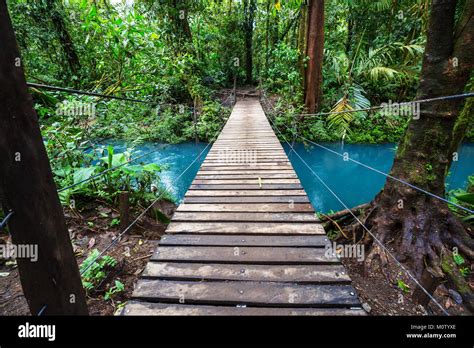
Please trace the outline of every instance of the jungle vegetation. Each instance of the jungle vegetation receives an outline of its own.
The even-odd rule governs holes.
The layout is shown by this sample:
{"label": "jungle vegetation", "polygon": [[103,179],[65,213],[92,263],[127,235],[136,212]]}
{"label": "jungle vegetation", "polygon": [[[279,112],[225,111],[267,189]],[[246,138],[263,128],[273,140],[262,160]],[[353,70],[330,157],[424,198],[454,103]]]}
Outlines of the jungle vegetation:
{"label": "jungle vegetation", "polygon": [[[297,121],[300,134],[314,141],[398,142],[398,149],[391,175],[445,198],[445,181],[454,153],[463,139],[474,139],[472,102],[454,101],[422,106],[420,120],[373,111],[349,112],[354,109],[367,108],[389,101],[399,102],[461,93],[472,89],[474,17],[474,1],[386,0],[199,0],[116,1],[108,0],[8,0],[9,6],[28,81],[144,100],[148,103],[130,103],[31,89],[50,157],[57,159],[53,167],[58,182],[65,186],[75,180],[105,169],[120,160],[109,147],[95,158],[87,158],[83,150],[97,139],[128,139],[132,143],[151,141],[173,143],[192,140],[213,141],[230,110],[222,103],[234,85],[265,89],[276,109],[276,125],[288,125]],[[381,241],[390,245],[397,257],[419,277],[427,270],[452,282],[472,309],[474,293],[453,261],[453,248],[471,261],[474,257],[474,242],[459,213],[443,202],[388,180],[384,188],[359,216]],[[115,177],[116,187],[102,192],[115,192],[127,186],[146,187],[159,168],[144,168]],[[371,247],[369,258],[386,257],[357,224],[348,224],[345,229]],[[95,104],[94,116],[57,111],[77,102]],[[472,204],[472,183],[466,192],[453,193],[452,199]]]}

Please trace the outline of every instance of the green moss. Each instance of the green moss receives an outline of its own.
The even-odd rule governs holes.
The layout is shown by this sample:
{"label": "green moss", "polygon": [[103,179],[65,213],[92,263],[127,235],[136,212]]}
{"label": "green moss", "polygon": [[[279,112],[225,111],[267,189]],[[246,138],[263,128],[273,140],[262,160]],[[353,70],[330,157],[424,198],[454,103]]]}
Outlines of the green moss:
{"label": "green moss", "polygon": [[441,259],[441,268],[448,276],[453,283],[457,290],[461,294],[471,294],[472,292],[468,284],[461,273],[458,268],[454,263],[449,254],[445,254]]}

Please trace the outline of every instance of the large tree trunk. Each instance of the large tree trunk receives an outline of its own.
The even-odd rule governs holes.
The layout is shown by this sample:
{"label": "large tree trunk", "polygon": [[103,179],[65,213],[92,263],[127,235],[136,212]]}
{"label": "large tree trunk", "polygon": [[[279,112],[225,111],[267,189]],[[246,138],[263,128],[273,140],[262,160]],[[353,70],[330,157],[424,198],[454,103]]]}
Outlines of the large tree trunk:
{"label": "large tree trunk", "polygon": [[246,76],[246,84],[252,84],[253,57],[252,47],[253,33],[254,21],[256,6],[255,0],[244,0],[243,4],[244,6],[244,26],[245,48],[245,54],[246,60],[245,64]]}
{"label": "large tree trunk", "polygon": [[[388,178],[385,185],[372,204],[372,209],[366,218],[366,224],[384,244],[392,248],[396,257],[413,271],[419,280],[427,265],[430,271],[441,276],[445,273],[455,284],[472,309],[473,303],[472,293],[453,265],[451,252],[455,246],[467,258],[474,258],[474,242],[444,202]],[[391,172],[392,176],[399,178],[444,198],[445,190],[445,178],[453,157],[452,149],[457,149],[462,136],[454,138],[453,132],[457,117],[463,102],[459,100],[437,102],[421,104],[420,118],[411,120],[399,146]],[[456,0],[433,0],[420,82],[416,99],[428,98],[462,93],[468,80],[474,64],[474,0],[467,0],[456,32],[455,21]],[[370,262],[376,256],[381,256],[381,250],[374,244],[367,261]]]}
{"label": "large tree trunk", "polygon": [[3,209],[11,209],[14,213],[8,224],[14,245],[36,247],[37,253],[30,258],[17,258],[22,288],[32,314],[36,315],[42,308],[45,315],[84,315],[88,314],[84,291],[65,220],[40,130],[36,113],[33,108],[31,97],[28,93],[19,53],[5,0],[0,0],[0,179],[0,187]]}
{"label": "large tree trunk", "polygon": [[324,45],[324,0],[309,0],[308,15],[307,46],[306,54],[309,58],[305,73],[305,105],[309,113],[313,113],[319,109],[321,101],[323,55]]}

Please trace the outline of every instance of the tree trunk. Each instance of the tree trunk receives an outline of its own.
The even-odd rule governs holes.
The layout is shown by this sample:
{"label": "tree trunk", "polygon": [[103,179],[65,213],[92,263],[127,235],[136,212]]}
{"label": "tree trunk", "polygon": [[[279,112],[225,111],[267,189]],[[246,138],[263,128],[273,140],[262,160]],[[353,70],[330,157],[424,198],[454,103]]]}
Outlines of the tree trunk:
{"label": "tree trunk", "polygon": [[306,54],[309,58],[307,65],[305,75],[306,75],[305,106],[309,113],[313,113],[319,109],[321,102],[322,76],[324,41],[324,0],[310,0],[308,10],[307,50]]}
{"label": "tree trunk", "polygon": [[71,73],[77,76],[81,66],[76,50],[63,18],[65,12],[62,6],[62,2],[55,0],[47,0],[46,3],[47,7],[46,11],[49,12],[51,21],[56,31],[59,41],[64,52],[66,56]]}
{"label": "tree trunk", "polygon": [[354,21],[353,17],[351,13],[348,14],[347,25],[347,37],[345,47],[345,52],[347,57],[349,57],[350,51],[352,46],[352,42],[354,30]]}
{"label": "tree trunk", "polygon": [[302,3],[300,10],[299,26],[298,35],[298,43],[299,57],[298,61],[299,69],[302,77],[303,89],[306,95],[306,79],[305,68],[306,48],[307,26],[307,3]]}
{"label": "tree trunk", "polygon": [[[384,187],[372,203],[372,209],[366,219],[366,224],[384,244],[392,248],[397,258],[411,269],[419,279],[427,265],[439,274],[447,273],[448,277],[453,281],[469,306],[473,307],[472,293],[467,285],[459,283],[459,271],[451,266],[453,248],[469,258],[474,258],[474,242],[444,202],[388,178]],[[420,118],[411,120],[399,146],[390,175],[401,179],[439,196],[444,197],[445,191],[445,177],[451,163],[453,155],[452,150],[457,148],[462,137],[453,138],[453,130],[462,104],[461,100],[437,102],[420,104]],[[428,98],[462,93],[468,80],[474,64],[474,16],[474,0],[467,0],[455,36],[454,25],[456,1],[450,0],[433,0],[420,82],[416,99]],[[381,253],[377,248],[372,248],[368,258],[368,262]]]}
{"label": "tree trunk", "polygon": [[266,75],[268,72],[269,66],[270,50],[269,45],[270,37],[269,39],[270,31],[270,16],[271,0],[267,0],[266,7],[266,20],[265,41],[265,70],[264,68]]}
{"label": "tree trunk", "polygon": [[256,0],[244,0],[243,4],[244,6],[244,30],[246,58],[245,66],[246,68],[246,84],[252,84],[253,56],[252,47],[253,33],[254,21],[256,6]]}
{"label": "tree trunk", "polygon": [[173,40],[173,43],[176,49],[181,52],[186,52],[193,51],[192,40],[192,33],[189,25],[188,16],[188,6],[185,0],[183,1],[177,0],[173,0],[172,13],[170,17],[174,25],[178,39],[179,40]]}
{"label": "tree trunk", "polygon": [[[17,258],[22,288],[32,314],[36,315],[42,308],[44,314],[55,315],[63,314],[70,315],[87,315],[87,309],[84,293],[75,256],[72,247],[56,188],[41,134],[36,114],[33,108],[31,97],[28,92],[16,42],[5,0],[0,0],[0,106],[0,182],[0,187],[4,200],[1,206],[12,210],[14,214],[8,223],[14,245],[21,246],[29,245],[32,258]],[[35,247],[38,253],[35,258]]]}

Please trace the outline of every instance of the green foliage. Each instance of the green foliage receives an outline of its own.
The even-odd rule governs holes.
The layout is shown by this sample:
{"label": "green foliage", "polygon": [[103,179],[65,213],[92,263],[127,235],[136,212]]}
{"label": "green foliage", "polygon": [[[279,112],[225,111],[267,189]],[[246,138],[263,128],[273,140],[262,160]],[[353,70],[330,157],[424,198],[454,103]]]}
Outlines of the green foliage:
{"label": "green foliage", "polygon": [[[45,145],[50,158],[55,181],[59,189],[67,187],[73,184],[77,186],[60,191],[59,196],[62,204],[72,207],[72,198],[77,203],[94,199],[98,197],[110,203],[116,203],[118,194],[123,191],[129,191],[131,204],[147,203],[155,199],[157,195],[163,194],[163,199],[173,199],[168,193],[164,193],[160,183],[160,174],[162,167],[154,163],[142,164],[138,161],[126,163],[131,159],[140,155],[134,153],[133,148],[121,153],[116,153],[113,146],[100,146],[91,151],[92,143],[86,137],[86,133],[83,129],[55,121],[52,125],[42,127]],[[154,192],[150,189],[152,184],[159,188],[158,192]],[[120,166],[119,168],[109,171],[110,168]],[[89,181],[92,176],[98,177]]]}
{"label": "green foliage", "polygon": [[110,300],[117,294],[124,291],[125,289],[125,287],[123,283],[117,280],[115,280],[115,285],[107,290],[105,293],[104,298],[104,300]]}
{"label": "green foliage", "polygon": [[456,265],[460,266],[464,264],[465,262],[464,258],[458,253],[456,252],[457,253],[453,253],[453,259]]}
{"label": "green foliage", "polygon": [[[220,104],[212,102],[205,102],[203,106],[201,114],[199,116],[197,124],[197,131],[199,139],[208,141],[212,141],[216,139],[219,134],[220,130],[225,122],[230,113],[229,114],[228,109],[222,107]],[[194,133],[194,129],[188,131]]]}
{"label": "green foliage", "polygon": [[410,290],[409,284],[408,286],[403,280],[399,279],[397,281],[397,285],[399,289],[401,289],[404,293],[408,293]]}
{"label": "green foliage", "polygon": [[[46,1],[29,2],[8,0],[28,79],[57,85],[70,86],[111,94],[149,100],[160,106],[113,101],[103,101],[90,97],[67,97],[61,93],[32,90],[42,123],[49,126],[54,122],[74,124],[92,139],[119,138],[136,142],[153,141],[175,143],[194,139],[195,133],[191,108],[196,100],[199,106],[197,132],[201,141],[211,140],[228,114],[213,99],[213,90],[232,84],[235,75],[241,84],[245,77],[245,2],[202,1],[142,1],[129,4],[108,1],[94,2],[78,0],[65,2],[50,0],[54,9],[48,9]],[[420,68],[428,12],[425,1],[354,1],[339,0],[326,4],[323,101],[322,111],[338,110],[343,111],[377,104],[390,99],[396,101],[409,100],[414,97]],[[302,0],[271,2],[255,0],[257,8],[253,32],[253,74],[256,81],[262,80],[269,91],[282,97],[283,110],[301,110],[303,91],[302,73],[307,59],[300,36],[302,8],[306,5]],[[341,113],[327,118],[306,119],[300,129],[308,138],[321,141],[378,142],[397,141],[408,120],[394,116],[382,116],[376,113]],[[89,120],[55,115],[54,106],[66,99],[97,103],[97,117]],[[72,48],[79,58],[79,71],[73,71],[66,47]],[[54,25],[58,16],[64,20],[63,33]],[[70,38],[71,44],[66,46],[62,41],[65,32]],[[183,111],[165,104],[184,105]],[[182,9],[186,9],[184,18],[177,21]]]}
{"label": "green foliage", "polygon": [[[100,197],[109,202],[113,203],[120,192],[125,191],[129,191],[132,204],[137,204],[140,202],[149,202],[155,198],[156,194],[151,191],[151,184],[158,186],[160,181],[159,172],[161,171],[161,167],[153,163],[143,165],[131,163],[127,164],[132,156],[130,152],[126,152],[115,154],[112,146],[105,149],[94,152],[99,155],[95,160],[93,164],[89,163],[85,168],[79,165],[85,165],[86,161],[80,161],[74,166],[69,165],[61,167],[57,164],[53,164],[53,170],[57,175],[57,182],[59,187],[66,187],[73,184],[80,184],[64,190],[59,193],[62,204],[71,206],[71,198],[80,198],[85,201],[87,197]],[[93,176],[103,172],[105,173],[95,179],[90,180],[81,184],[82,180],[87,180]],[[109,172],[108,169],[117,167],[122,166]],[[107,156],[101,156],[104,152]],[[87,154],[83,157],[90,157]],[[167,194],[166,198],[170,198]]]}
{"label": "green foliage", "polygon": [[300,87],[302,83],[302,79],[298,66],[299,53],[298,50],[289,46],[283,42],[279,42],[275,48],[274,47],[270,53],[273,59],[266,72],[265,81],[267,83],[265,86],[269,91],[277,93],[281,95],[287,95],[287,100],[294,104],[300,102],[302,98],[302,92]]}
{"label": "green foliage", "polygon": [[[474,175],[470,175],[468,178],[468,182],[467,186],[465,190],[462,189],[452,190],[449,193],[449,201],[469,209],[474,210]],[[450,209],[456,214],[462,218],[462,220],[470,224],[474,224],[474,215],[467,212],[452,205],[449,205]]]}
{"label": "green foliage", "polygon": [[460,272],[463,277],[467,278],[470,274],[470,268],[468,267],[463,267],[459,269]]}
{"label": "green foliage", "polygon": [[87,291],[91,291],[95,289],[101,282],[105,280],[107,276],[107,272],[113,269],[117,265],[117,261],[112,257],[106,255],[101,257],[100,259],[96,260],[100,254],[98,250],[95,248],[81,264],[79,268],[81,273],[84,272],[82,275],[82,283],[84,287]]}
{"label": "green foliage", "polygon": [[[339,113],[330,116],[308,117],[299,122],[298,129],[306,138],[317,141],[337,141],[343,139],[347,142],[370,143],[397,142],[403,133],[408,121],[406,117],[394,115],[382,116],[380,112],[356,113],[343,112],[358,108],[365,108],[389,101],[406,101],[414,98],[421,65],[427,18],[426,3],[405,1],[395,3],[383,0],[377,1],[341,1],[326,3],[324,56],[323,67],[323,102],[320,112],[334,111]],[[281,2],[281,8],[276,14],[273,8],[268,15],[262,2],[259,17],[262,25],[256,28],[257,42],[263,43],[256,50],[258,70],[257,74],[264,80],[266,89],[281,97],[282,113],[289,108],[302,106],[303,82],[295,76],[300,77],[307,58],[299,37],[301,2]],[[275,37],[272,33],[288,33],[283,37]],[[288,121],[288,117],[280,116]]]}

